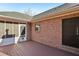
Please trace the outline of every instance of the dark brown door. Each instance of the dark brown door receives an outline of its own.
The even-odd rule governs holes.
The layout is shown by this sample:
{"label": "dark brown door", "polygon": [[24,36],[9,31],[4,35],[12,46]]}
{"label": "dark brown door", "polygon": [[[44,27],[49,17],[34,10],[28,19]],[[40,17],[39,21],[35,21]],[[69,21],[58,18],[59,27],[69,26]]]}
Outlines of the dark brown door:
{"label": "dark brown door", "polygon": [[79,48],[79,17],[73,17],[75,18],[63,19],[62,26],[62,36],[63,40],[62,38],[62,44],[65,45],[74,47]]}

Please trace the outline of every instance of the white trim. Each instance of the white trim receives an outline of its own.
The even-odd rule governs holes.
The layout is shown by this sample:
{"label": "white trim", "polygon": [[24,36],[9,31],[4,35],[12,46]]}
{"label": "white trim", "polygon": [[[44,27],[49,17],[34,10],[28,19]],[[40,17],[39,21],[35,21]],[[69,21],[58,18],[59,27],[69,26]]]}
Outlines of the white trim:
{"label": "white trim", "polygon": [[19,22],[19,38],[20,36],[20,26],[21,26]]}

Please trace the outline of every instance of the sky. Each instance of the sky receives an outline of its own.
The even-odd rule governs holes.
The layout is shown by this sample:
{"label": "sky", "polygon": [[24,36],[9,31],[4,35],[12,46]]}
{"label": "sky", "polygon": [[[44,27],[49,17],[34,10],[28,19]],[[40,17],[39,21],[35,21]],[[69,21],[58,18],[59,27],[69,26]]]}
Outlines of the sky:
{"label": "sky", "polygon": [[24,13],[28,13],[32,15],[36,15],[40,13],[50,9],[58,6],[63,4],[65,3],[0,3],[0,11],[15,11]]}

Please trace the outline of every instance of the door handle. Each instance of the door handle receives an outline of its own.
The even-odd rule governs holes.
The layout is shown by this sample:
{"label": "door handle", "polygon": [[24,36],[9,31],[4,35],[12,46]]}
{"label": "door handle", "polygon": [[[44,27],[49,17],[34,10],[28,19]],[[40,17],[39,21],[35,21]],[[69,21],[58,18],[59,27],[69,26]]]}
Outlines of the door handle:
{"label": "door handle", "polygon": [[77,25],[76,30],[76,35],[79,35],[79,29]]}

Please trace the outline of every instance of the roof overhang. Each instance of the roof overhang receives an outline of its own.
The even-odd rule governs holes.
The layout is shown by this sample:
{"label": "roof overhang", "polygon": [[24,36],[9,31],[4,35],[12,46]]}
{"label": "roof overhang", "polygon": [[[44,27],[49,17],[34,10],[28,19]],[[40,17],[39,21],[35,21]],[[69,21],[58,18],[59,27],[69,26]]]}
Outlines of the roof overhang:
{"label": "roof overhang", "polygon": [[75,7],[69,9],[59,13],[54,14],[50,14],[46,16],[42,17],[38,19],[34,19],[30,22],[37,22],[47,20],[59,17],[63,17],[64,16],[73,14],[78,13],[79,13],[79,6],[75,6]]}
{"label": "roof overhang", "polygon": [[7,16],[0,15],[0,21],[7,21],[14,22],[25,23],[30,22],[30,20],[28,19],[24,19],[18,18]]}

